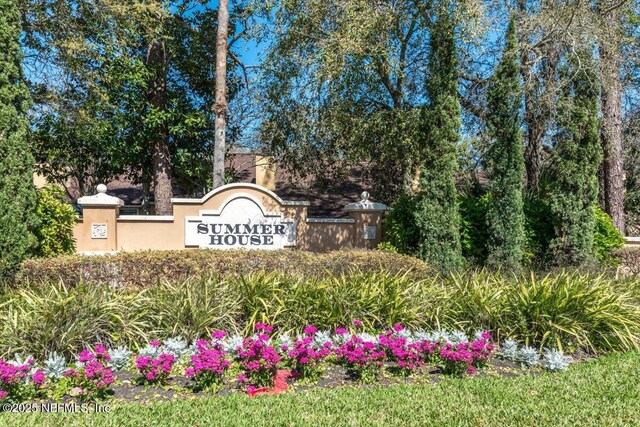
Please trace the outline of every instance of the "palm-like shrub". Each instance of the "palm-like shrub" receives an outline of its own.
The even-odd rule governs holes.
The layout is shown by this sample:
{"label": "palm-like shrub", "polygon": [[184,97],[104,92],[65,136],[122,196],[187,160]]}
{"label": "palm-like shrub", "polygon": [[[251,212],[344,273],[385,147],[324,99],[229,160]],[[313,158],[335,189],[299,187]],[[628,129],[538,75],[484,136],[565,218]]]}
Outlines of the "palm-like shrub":
{"label": "palm-like shrub", "polygon": [[474,333],[478,328],[491,331],[496,339],[511,338],[530,346],[587,351],[591,353],[624,350],[640,347],[640,279],[621,280],[603,275],[562,272],[541,276],[492,273],[487,271],[471,271],[449,276],[431,276],[420,281],[408,276],[381,272],[352,274],[347,276],[305,279],[272,273],[225,279],[201,278],[174,282],[164,281],[154,288],[141,291],[82,285],[72,288],[56,285],[6,290],[0,297],[0,356],[18,353],[42,357],[54,351],[67,356],[97,342],[115,346],[123,345],[133,348],[150,337],[163,339],[180,336],[192,341],[217,329],[250,333],[256,324],[269,322],[282,333],[299,334],[305,325],[314,324],[321,330],[330,330],[359,319],[368,330],[383,330],[397,322],[411,329],[461,329],[465,333]]}
{"label": "palm-like shrub", "polygon": [[171,337],[180,336],[195,339],[200,338],[202,334],[209,336],[211,332],[218,329],[235,330],[241,318],[240,295],[234,283],[213,277],[196,278],[175,282],[164,281],[148,291],[150,322],[159,337]]}
{"label": "palm-like shrub", "polygon": [[632,295],[628,292],[614,287],[609,279],[604,276],[595,276],[584,274],[562,272],[539,277],[534,274],[518,279],[512,288],[505,292],[504,315],[502,321],[502,328],[507,331],[508,335],[528,343],[534,343],[539,346],[549,346],[561,349],[567,345],[571,348],[580,348],[595,352],[599,350],[625,350],[638,347],[640,332],[640,309],[633,301]]}
{"label": "palm-like shrub", "polygon": [[94,287],[80,286],[73,288],[68,288],[61,285],[52,285],[41,288],[23,288],[12,292],[12,297],[5,300],[0,307],[0,355],[17,353],[30,354],[41,357],[50,352],[56,352],[67,357],[80,350],[96,343],[114,344],[121,343],[126,345],[146,340],[146,336],[152,329],[144,296],[140,293],[128,293],[103,287]]}

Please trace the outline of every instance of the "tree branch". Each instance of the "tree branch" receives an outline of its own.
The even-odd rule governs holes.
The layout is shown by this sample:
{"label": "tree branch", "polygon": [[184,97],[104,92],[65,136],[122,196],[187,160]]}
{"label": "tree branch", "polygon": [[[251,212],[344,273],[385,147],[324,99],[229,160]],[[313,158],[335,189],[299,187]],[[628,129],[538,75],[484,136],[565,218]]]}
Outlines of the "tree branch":
{"label": "tree branch", "polygon": [[483,120],[486,120],[488,116],[488,112],[480,106],[476,105],[464,97],[460,93],[459,95],[460,103],[465,110],[477,117]]}
{"label": "tree branch", "polygon": [[249,81],[248,76],[247,67],[240,59],[236,54],[229,50],[228,53],[231,58],[236,64],[242,68],[244,78],[246,87],[249,88]]}

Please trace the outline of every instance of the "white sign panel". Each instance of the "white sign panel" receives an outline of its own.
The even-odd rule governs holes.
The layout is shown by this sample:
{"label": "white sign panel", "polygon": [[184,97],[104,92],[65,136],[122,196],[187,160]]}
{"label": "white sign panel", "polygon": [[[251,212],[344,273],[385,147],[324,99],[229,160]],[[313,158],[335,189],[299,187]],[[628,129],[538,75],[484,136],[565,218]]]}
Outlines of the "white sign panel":
{"label": "white sign panel", "polygon": [[377,231],[377,227],[375,226],[365,226],[364,229],[364,239],[367,240],[374,240],[376,239]]}
{"label": "white sign panel", "polygon": [[106,239],[108,238],[108,234],[107,232],[108,228],[107,224],[103,223],[92,223],[91,226],[91,238],[94,239]]}
{"label": "white sign panel", "polygon": [[199,217],[185,217],[185,245],[217,249],[250,249],[273,250],[295,245],[296,233],[295,220],[282,219],[282,214],[266,212],[258,201],[247,195],[237,195],[224,205],[221,211],[201,211]]}

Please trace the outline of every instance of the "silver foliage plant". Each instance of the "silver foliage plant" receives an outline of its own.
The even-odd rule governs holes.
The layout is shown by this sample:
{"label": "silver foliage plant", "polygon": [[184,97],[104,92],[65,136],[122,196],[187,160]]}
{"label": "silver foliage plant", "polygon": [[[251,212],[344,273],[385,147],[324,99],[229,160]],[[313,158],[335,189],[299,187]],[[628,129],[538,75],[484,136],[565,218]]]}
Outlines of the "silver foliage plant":
{"label": "silver foliage plant", "polygon": [[47,378],[56,379],[61,379],[64,375],[67,369],[67,363],[66,358],[62,356],[55,352],[52,352],[44,362],[43,370]]}
{"label": "silver foliage plant", "polygon": [[570,356],[565,356],[562,350],[545,349],[545,347],[542,362],[542,366],[551,371],[564,371],[568,369],[572,359]]}
{"label": "silver foliage plant", "polygon": [[326,330],[324,331],[317,331],[314,335],[314,339],[313,344],[315,348],[322,348],[325,344],[325,343],[329,342],[333,344],[332,334],[331,331]]}
{"label": "silver foliage plant", "polygon": [[283,333],[278,336],[277,342],[278,344],[278,349],[279,349],[283,347],[289,349],[293,346],[293,340],[290,335],[291,334]]}
{"label": "silver foliage plant", "polygon": [[524,365],[531,367],[539,365],[539,355],[538,350],[534,348],[529,346],[525,346],[518,350],[517,360]]}
{"label": "silver foliage plant", "polygon": [[25,357],[21,356],[21,355],[16,353],[15,355],[14,353],[14,360],[10,361],[9,363],[13,364],[15,366],[21,366],[26,365],[31,363],[29,362],[35,360],[33,356],[32,355],[28,355]]}
{"label": "silver foliage plant", "polygon": [[117,371],[124,369],[129,363],[132,352],[125,347],[123,346],[113,349],[109,349],[108,352],[110,359],[108,366],[114,370]]}
{"label": "silver foliage plant", "polygon": [[160,346],[153,346],[149,344],[146,345],[146,346],[139,351],[139,355],[147,357],[151,357],[155,358],[161,354],[162,352]]}
{"label": "silver foliage plant", "polygon": [[503,341],[500,347],[500,353],[504,358],[512,361],[516,361],[518,356],[518,343],[514,340],[508,339]]}
{"label": "silver foliage plant", "polygon": [[176,358],[176,359],[180,359],[188,355],[189,351],[189,342],[181,337],[176,337],[164,340],[161,349],[161,353],[165,353],[170,354]]}
{"label": "silver foliage plant", "polygon": [[242,346],[244,339],[241,335],[237,334],[233,334],[235,335],[227,336],[223,341],[223,346],[224,350],[232,354],[236,354],[238,349]]}
{"label": "silver foliage plant", "polygon": [[465,343],[469,342],[468,335],[467,337],[466,333],[460,330],[455,330],[450,333],[449,339],[451,344],[456,344]]}
{"label": "silver foliage plant", "polygon": [[367,333],[363,333],[365,332],[357,334],[357,336],[364,342],[369,342],[377,344],[378,342],[378,337],[375,335],[374,335]]}

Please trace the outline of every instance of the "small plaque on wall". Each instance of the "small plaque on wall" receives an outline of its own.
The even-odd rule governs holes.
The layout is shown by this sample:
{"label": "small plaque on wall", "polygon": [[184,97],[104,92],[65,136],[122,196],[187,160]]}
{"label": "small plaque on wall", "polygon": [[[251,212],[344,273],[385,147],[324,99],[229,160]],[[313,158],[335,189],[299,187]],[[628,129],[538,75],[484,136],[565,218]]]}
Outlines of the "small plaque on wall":
{"label": "small plaque on wall", "polygon": [[374,240],[376,239],[377,231],[377,227],[375,226],[365,226],[364,229],[364,239],[367,240]]}
{"label": "small plaque on wall", "polygon": [[91,238],[94,239],[107,239],[108,235],[107,230],[107,224],[105,223],[92,223],[91,226]]}

